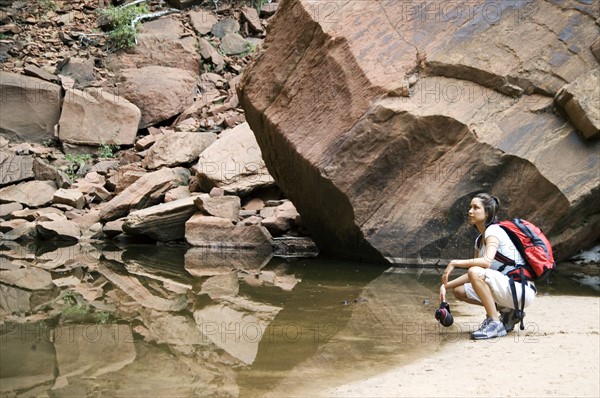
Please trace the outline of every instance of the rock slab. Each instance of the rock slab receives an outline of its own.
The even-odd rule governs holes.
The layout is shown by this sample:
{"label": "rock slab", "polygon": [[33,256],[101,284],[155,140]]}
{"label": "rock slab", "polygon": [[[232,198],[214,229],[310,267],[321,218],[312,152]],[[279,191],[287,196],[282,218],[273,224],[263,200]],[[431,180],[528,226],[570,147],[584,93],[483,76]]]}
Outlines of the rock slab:
{"label": "rock slab", "polygon": [[104,144],[133,145],[141,119],[141,113],[139,108],[124,98],[109,93],[101,89],[90,88],[83,91],[74,89],[68,90],[64,100],[60,121],[59,139],[64,142],[81,145],[97,145]]}
{"label": "rock slab", "polygon": [[[283,1],[271,23],[262,54],[246,71],[238,88],[239,99],[271,175],[295,205],[311,235],[322,250],[365,260],[415,263],[424,259],[471,257],[472,228],[466,226],[465,215],[471,196],[485,190],[499,196],[504,203],[502,219],[518,215],[540,225],[554,244],[559,261],[600,238],[599,188],[600,144],[597,139],[585,143],[567,119],[552,112],[552,99],[565,84],[570,84],[599,66],[589,47],[597,38],[598,7],[567,2],[528,3],[515,10],[513,2],[499,2],[496,16],[484,15],[485,1],[471,3],[473,13],[460,12],[465,4],[433,2],[432,7],[454,18],[436,18],[417,7],[407,10],[404,2],[355,2],[336,4],[335,21],[312,12],[308,1]],[[534,197],[526,187],[536,187]]]}
{"label": "rock slab", "polygon": [[143,235],[162,242],[166,242],[185,238],[185,222],[193,215],[197,212],[193,197],[189,197],[165,203],[160,204],[129,213],[122,227],[125,232],[132,235]]}
{"label": "rock slab", "polygon": [[126,215],[130,210],[137,209],[141,209],[159,203],[166,192],[180,185],[187,184],[189,173],[186,169],[180,168],[171,169],[165,168],[160,170],[143,175],[108,202],[104,203],[99,212],[100,218],[105,221],[113,220]]}
{"label": "rock slab", "polygon": [[196,161],[202,152],[212,144],[217,138],[216,134],[212,133],[177,131],[179,132],[170,132],[158,140],[149,150],[144,160],[145,166],[149,169],[157,169],[164,166],[172,167],[187,164]]}
{"label": "rock slab", "polygon": [[21,183],[21,184],[10,186],[0,189],[0,201],[5,202],[17,202],[22,204],[29,208],[42,207],[51,203],[57,188],[56,184],[52,181],[36,181],[38,180]]}
{"label": "rock slab", "polygon": [[246,225],[239,223],[234,225],[231,220],[219,217],[207,216],[198,212],[187,221],[185,225],[185,238],[192,246],[207,247],[226,247],[242,249],[252,249],[271,248],[271,237],[268,231],[260,225]]}
{"label": "rock slab", "polygon": [[222,132],[217,141],[200,154],[198,162],[194,167],[202,188],[207,191],[214,187],[219,187],[232,194],[245,195],[256,189],[274,185],[274,181],[269,173],[263,160],[261,151],[254,134],[247,123],[243,123],[233,128]]}
{"label": "rock slab", "polygon": [[0,90],[1,96],[0,101],[2,117],[0,119],[0,132],[10,140],[41,143],[54,137],[55,125],[59,122],[61,105],[61,86],[37,78],[0,71]]}
{"label": "rock slab", "polygon": [[582,133],[585,138],[590,139],[597,138],[600,134],[600,67],[587,73],[571,83],[562,88],[556,95],[556,101],[565,111],[576,128]]}

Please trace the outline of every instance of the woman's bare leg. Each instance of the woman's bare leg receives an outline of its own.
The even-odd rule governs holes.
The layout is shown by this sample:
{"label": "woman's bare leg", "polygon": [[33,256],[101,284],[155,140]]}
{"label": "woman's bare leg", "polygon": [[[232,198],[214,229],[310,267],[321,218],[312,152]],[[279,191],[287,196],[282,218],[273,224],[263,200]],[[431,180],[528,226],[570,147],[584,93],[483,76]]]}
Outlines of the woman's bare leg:
{"label": "woman's bare leg", "polygon": [[485,272],[484,268],[478,267],[470,267],[468,270],[469,280],[482,303],[485,308],[487,316],[490,318],[496,318],[498,314],[491,290],[489,286],[485,281]]}
{"label": "woman's bare leg", "polygon": [[454,288],[453,291],[454,296],[459,300],[462,301],[472,304],[483,306],[483,305],[480,301],[472,299],[470,299],[467,295],[463,284]]}

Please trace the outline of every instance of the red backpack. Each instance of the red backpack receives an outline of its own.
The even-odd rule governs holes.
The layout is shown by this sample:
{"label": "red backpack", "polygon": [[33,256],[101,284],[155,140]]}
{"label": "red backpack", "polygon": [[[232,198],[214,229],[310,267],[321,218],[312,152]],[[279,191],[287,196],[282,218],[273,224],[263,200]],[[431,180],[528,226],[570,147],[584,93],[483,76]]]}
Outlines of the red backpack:
{"label": "red backpack", "polygon": [[[522,270],[523,277],[520,269],[514,270],[508,273],[508,275],[518,281],[524,279],[533,281],[538,280],[545,280],[553,269],[556,267],[550,242],[539,228],[533,224],[525,220],[518,218],[508,221],[501,221],[499,224],[506,232],[526,263]],[[511,260],[498,253],[495,259],[504,264],[514,265]]]}
{"label": "red backpack", "polygon": [[[508,221],[503,221],[499,223],[500,227],[505,231],[526,263],[507,273],[510,279],[510,285],[514,306],[513,319],[520,322],[520,330],[524,329],[523,318],[525,314],[524,312],[525,292],[527,281],[543,280],[547,279],[549,274],[556,267],[551,246],[548,240],[541,230],[533,224],[525,220],[518,218]],[[497,252],[495,259],[505,265],[510,265],[515,266],[514,261],[504,256]],[[515,281],[519,281],[522,283],[521,308],[518,308],[518,301]]]}

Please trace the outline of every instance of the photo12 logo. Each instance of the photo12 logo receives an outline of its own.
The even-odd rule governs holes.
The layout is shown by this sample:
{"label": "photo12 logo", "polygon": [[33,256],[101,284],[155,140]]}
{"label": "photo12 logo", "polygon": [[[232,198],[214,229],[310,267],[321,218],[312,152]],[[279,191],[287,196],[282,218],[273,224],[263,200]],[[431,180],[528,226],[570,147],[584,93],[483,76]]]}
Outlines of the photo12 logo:
{"label": "photo12 logo", "polygon": [[395,24],[408,23],[450,23],[462,26],[469,24],[487,24],[491,25],[496,24],[503,20],[507,20],[512,23],[521,23],[532,21],[539,9],[539,4],[535,2],[522,0],[518,1],[505,0],[489,1],[405,1],[390,0],[380,2],[383,10],[396,12],[393,19]]}
{"label": "photo12 logo", "polygon": [[[449,327],[443,327],[439,322],[406,322],[401,325],[402,339],[403,343],[419,342],[424,343],[455,342],[471,339],[471,334],[481,327],[479,322],[455,322]],[[539,336],[543,335],[538,324],[534,322],[525,322],[524,326],[524,330],[517,331],[519,325],[515,326],[515,331],[510,333],[506,336],[499,338],[495,338],[483,340],[488,343],[496,343],[509,339],[516,343],[530,344],[539,342]]]}
{"label": "photo12 logo", "polygon": [[323,323],[316,323],[307,325],[296,322],[284,322],[286,323],[257,321],[255,322],[202,322],[198,326],[206,342],[210,341],[224,343],[228,342],[237,343],[257,343],[263,341],[270,343],[280,342],[287,343],[296,343],[302,340],[308,339],[315,343],[322,343],[327,341],[333,337],[338,331],[337,325],[333,322]]}

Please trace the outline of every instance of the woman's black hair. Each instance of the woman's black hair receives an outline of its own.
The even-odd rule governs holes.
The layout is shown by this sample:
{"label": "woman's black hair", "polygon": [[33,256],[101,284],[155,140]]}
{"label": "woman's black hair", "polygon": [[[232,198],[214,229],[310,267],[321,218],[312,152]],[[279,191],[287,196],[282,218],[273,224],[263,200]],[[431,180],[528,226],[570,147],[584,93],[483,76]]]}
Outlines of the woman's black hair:
{"label": "woman's black hair", "polygon": [[499,222],[498,218],[498,214],[500,206],[500,202],[498,198],[487,193],[479,193],[473,198],[477,198],[481,200],[484,209],[486,213],[485,228],[492,224]]}

